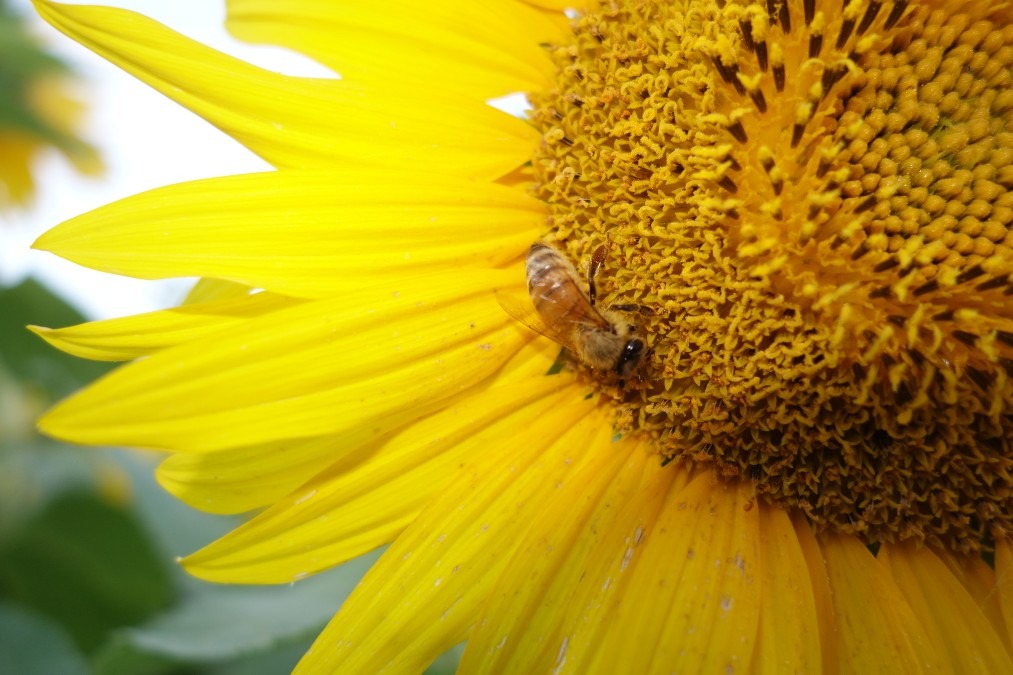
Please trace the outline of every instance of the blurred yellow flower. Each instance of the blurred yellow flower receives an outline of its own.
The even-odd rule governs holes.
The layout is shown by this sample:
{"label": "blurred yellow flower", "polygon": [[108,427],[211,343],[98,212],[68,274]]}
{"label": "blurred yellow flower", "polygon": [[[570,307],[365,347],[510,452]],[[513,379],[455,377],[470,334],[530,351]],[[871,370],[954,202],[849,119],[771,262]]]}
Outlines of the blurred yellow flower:
{"label": "blurred yellow flower", "polygon": [[[171,452],[157,472],[164,487],[195,507],[220,514],[259,511],[247,524],[181,561],[194,576],[232,583],[288,583],[391,544],[301,662],[299,672],[418,672],[448,647],[467,640],[461,672],[1013,672],[1013,548],[1010,543],[1013,314],[1010,306],[1013,28],[1006,5],[909,0],[836,2],[604,1],[562,12],[576,3],[536,0],[346,2],[230,0],[228,26],[240,38],[293,47],[342,73],[341,81],[287,77],[252,67],[128,11],[35,2],[40,13],[58,29],[195,112],[274,164],[278,171],[168,186],[78,216],[41,237],[36,246],[97,269],[143,278],[203,277],[179,309],[37,333],[62,350],[96,359],[133,361],[53,409],[39,424],[49,435],[81,443],[127,445]],[[638,327],[651,350],[638,374],[621,382],[568,358],[502,310],[499,299],[524,294],[523,254],[535,240],[548,240],[578,265],[604,245],[607,255],[596,282],[601,300]],[[529,123],[495,110],[486,100],[520,90],[533,104]]]}
{"label": "blurred yellow flower", "polygon": [[67,93],[69,75],[62,63],[42,50],[35,40],[28,36],[20,19],[0,3],[0,124],[0,208],[26,204],[34,193],[32,165],[40,151],[48,147],[58,148],[82,173],[95,174],[102,169],[96,150],[74,136],[82,106]]}

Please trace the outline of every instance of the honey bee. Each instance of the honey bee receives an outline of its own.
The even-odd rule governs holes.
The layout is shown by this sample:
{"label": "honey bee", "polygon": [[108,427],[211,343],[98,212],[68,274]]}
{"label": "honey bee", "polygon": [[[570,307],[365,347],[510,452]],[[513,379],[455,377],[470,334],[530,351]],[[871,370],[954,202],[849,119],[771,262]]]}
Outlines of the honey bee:
{"label": "honey bee", "polygon": [[555,248],[540,242],[532,245],[527,255],[526,264],[527,283],[531,301],[541,322],[533,321],[522,313],[504,303],[504,308],[513,316],[534,330],[552,339],[570,351],[579,361],[594,369],[613,372],[621,378],[627,377],[636,369],[644,355],[645,347],[643,340],[633,336],[636,328],[614,312],[596,307],[597,291],[594,278],[604,261],[607,250],[604,244],[593,253],[588,270],[588,292],[582,289],[578,274],[567,258]]}

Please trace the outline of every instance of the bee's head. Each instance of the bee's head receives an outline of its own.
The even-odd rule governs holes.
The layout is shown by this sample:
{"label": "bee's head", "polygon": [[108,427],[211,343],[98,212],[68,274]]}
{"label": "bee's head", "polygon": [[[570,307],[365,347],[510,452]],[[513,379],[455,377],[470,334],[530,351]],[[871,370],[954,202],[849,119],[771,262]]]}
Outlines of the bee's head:
{"label": "bee's head", "polygon": [[645,344],[640,338],[631,338],[626,343],[615,365],[615,373],[624,378],[630,375],[636,368],[643,356]]}

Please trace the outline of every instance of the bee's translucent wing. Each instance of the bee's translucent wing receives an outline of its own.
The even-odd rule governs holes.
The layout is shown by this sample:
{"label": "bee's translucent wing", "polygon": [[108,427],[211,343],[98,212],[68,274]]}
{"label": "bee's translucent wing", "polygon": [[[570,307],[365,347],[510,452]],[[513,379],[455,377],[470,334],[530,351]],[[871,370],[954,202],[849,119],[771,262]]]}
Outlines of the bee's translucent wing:
{"label": "bee's translucent wing", "polygon": [[568,338],[549,326],[536,311],[532,302],[527,296],[522,297],[497,290],[495,294],[498,302],[505,312],[513,318],[538,334],[545,336],[570,350],[574,351],[573,346]]}

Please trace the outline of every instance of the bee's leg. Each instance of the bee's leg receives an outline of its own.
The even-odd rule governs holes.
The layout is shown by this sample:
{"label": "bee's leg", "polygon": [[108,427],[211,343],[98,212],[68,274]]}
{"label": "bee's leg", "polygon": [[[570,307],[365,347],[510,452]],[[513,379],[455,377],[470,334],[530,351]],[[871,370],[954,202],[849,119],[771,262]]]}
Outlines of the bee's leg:
{"label": "bee's leg", "polygon": [[[645,367],[643,366],[638,368],[636,372],[638,383],[642,385],[645,380],[644,375],[644,371]],[[642,358],[645,365],[650,362],[654,352],[653,348],[649,348],[644,354]]]}
{"label": "bee's leg", "polygon": [[655,311],[650,307],[645,305],[633,304],[614,304],[609,306],[609,309],[622,312],[629,312],[631,313],[636,312],[648,316],[655,316]]}
{"label": "bee's leg", "polygon": [[[621,371],[614,368],[611,369],[607,368],[603,368],[598,371],[603,381],[608,381],[613,377],[618,376]],[[620,375],[616,381],[619,390],[623,391],[625,384],[625,379]]]}
{"label": "bee's leg", "polygon": [[595,249],[588,264],[588,275],[587,279],[588,287],[588,295],[591,305],[594,306],[596,302],[597,292],[595,278],[603,265],[607,254],[607,245],[603,244]]}

